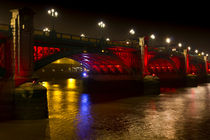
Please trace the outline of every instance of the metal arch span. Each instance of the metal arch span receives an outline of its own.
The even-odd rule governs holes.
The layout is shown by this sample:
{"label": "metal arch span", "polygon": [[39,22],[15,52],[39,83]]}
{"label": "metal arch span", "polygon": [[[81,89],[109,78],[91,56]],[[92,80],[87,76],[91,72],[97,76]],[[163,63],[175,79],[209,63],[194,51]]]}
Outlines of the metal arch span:
{"label": "metal arch span", "polygon": [[155,71],[155,73],[162,72],[178,72],[180,67],[179,64],[177,64],[169,57],[165,55],[157,55],[149,59],[148,63],[148,67],[147,67],[149,71]]}
{"label": "metal arch span", "polygon": [[70,57],[70,58],[75,60],[83,64],[86,68],[90,69],[93,73],[113,74],[126,74],[131,73],[131,71],[120,59],[116,57],[103,54],[87,53],[83,53],[81,54],[77,54]]}
{"label": "metal arch span", "polygon": [[122,60],[115,56],[102,53],[83,53],[82,50],[78,49],[73,51],[67,50],[62,50],[62,48],[46,47],[38,46],[34,46],[34,56],[35,68],[33,69],[37,70],[46,65],[56,60],[61,58],[68,57],[75,60],[79,62],[85,67],[90,70],[94,73],[113,74],[127,74],[131,73],[132,70],[126,65],[124,64]]}

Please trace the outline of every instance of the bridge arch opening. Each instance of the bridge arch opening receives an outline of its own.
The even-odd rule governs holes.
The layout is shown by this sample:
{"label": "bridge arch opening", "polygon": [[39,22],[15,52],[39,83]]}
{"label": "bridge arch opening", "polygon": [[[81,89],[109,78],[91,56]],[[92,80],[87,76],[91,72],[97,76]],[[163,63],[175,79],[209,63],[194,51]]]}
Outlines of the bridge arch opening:
{"label": "bridge arch opening", "polygon": [[177,64],[172,60],[170,58],[166,58],[156,57],[158,58],[154,58],[149,61],[148,66],[148,71],[150,74],[154,74],[158,76],[161,80],[180,79],[181,77],[179,71],[178,67],[177,69]]}
{"label": "bridge arch opening", "polygon": [[65,57],[56,60],[42,67],[36,71],[35,71],[34,75],[35,75],[41,78],[42,79],[51,79],[49,78],[54,77],[55,79],[70,78],[78,78],[81,74],[83,71],[87,71],[89,70],[85,67],[79,62],[73,59],[72,59]]}

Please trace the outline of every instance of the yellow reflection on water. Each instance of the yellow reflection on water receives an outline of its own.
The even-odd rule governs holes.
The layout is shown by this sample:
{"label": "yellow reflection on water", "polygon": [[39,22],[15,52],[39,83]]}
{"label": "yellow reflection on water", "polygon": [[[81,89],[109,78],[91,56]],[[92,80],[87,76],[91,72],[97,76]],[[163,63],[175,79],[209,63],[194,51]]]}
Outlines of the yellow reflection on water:
{"label": "yellow reflection on water", "polygon": [[76,79],[70,78],[68,79],[67,80],[67,88],[70,89],[76,89]]}
{"label": "yellow reflection on water", "polygon": [[51,86],[58,88],[60,86],[58,84],[54,84]]}
{"label": "yellow reflection on water", "polygon": [[78,102],[78,92],[74,91],[71,91],[67,92],[67,93],[66,97],[68,102],[75,102],[73,103]]}
{"label": "yellow reflection on water", "polygon": [[50,87],[49,82],[44,81],[43,83],[42,81],[42,86],[47,87],[45,88],[49,89],[49,85]]}
{"label": "yellow reflection on water", "polygon": [[54,139],[61,139],[61,134],[65,134],[67,138],[68,137],[74,135],[76,135],[76,133],[72,133],[75,131],[75,125],[77,125],[77,116],[79,112],[79,97],[78,86],[76,86],[77,80],[75,79],[70,78],[65,80],[59,81],[55,84],[52,82],[43,82],[43,86],[44,86],[48,89],[47,91],[48,101],[49,121],[50,136]]}
{"label": "yellow reflection on water", "polygon": [[53,112],[59,112],[60,109],[62,109],[62,94],[61,90],[57,89],[56,90],[56,91],[49,92],[48,95],[49,108],[49,112],[50,116],[49,117],[53,116],[51,114],[57,115],[54,117],[56,118],[60,118],[63,116],[59,116],[62,114],[59,113],[54,114],[56,113],[50,113]]}

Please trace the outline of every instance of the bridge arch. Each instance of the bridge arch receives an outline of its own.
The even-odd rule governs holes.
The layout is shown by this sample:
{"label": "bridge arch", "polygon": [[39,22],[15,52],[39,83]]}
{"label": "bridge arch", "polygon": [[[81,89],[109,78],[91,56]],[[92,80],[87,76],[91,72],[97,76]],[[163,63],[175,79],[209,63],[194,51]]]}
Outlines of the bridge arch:
{"label": "bridge arch", "polygon": [[206,74],[205,67],[205,61],[201,59],[196,58],[198,59],[194,58],[196,57],[190,57],[189,66],[189,72],[190,74],[201,75],[205,75]]}
{"label": "bridge arch", "polygon": [[82,66],[90,70],[91,72],[96,73],[100,73],[107,74],[105,73],[114,74],[118,74],[116,73],[122,74],[129,73],[129,68],[125,65],[116,57],[101,53],[84,53],[80,50],[75,50],[73,51],[61,51],[51,55],[45,57],[37,61],[35,61],[34,71],[35,69],[35,71],[59,59],[66,57],[74,60],[82,64]]}
{"label": "bridge arch", "polygon": [[183,70],[180,68],[184,67],[182,63],[182,61],[179,57],[166,55],[162,54],[156,54],[154,57],[150,58],[148,62],[147,69],[150,74],[154,74],[158,76],[160,79],[161,80],[170,80],[172,79],[177,80],[183,78],[184,74]]}
{"label": "bridge arch", "polygon": [[167,71],[170,72],[178,72],[178,69],[176,63],[171,59],[170,58],[170,57],[163,55],[156,55],[155,57],[151,58],[148,62],[148,71],[152,73],[167,72]]}

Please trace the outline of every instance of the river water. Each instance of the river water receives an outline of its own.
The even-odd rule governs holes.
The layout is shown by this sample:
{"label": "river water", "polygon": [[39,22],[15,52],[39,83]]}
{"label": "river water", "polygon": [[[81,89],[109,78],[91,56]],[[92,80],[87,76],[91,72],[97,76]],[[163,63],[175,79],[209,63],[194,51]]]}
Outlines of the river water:
{"label": "river water", "polygon": [[69,140],[73,139],[78,140],[130,140],[158,140],[187,139],[201,140],[210,139],[210,84],[202,84],[197,87],[176,89],[174,88],[161,88],[162,93],[159,95],[145,95],[120,97],[118,94],[116,98],[114,93],[100,96],[100,93],[95,94],[81,93],[81,80],[69,79],[55,82],[49,81],[43,82],[43,85],[47,87],[48,91],[47,93],[48,97],[49,119],[37,120],[15,120],[0,123],[0,139],[5,140],[9,139],[20,140]]}

